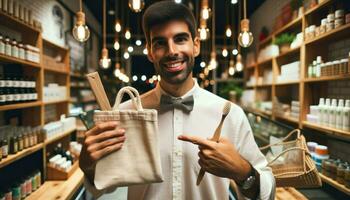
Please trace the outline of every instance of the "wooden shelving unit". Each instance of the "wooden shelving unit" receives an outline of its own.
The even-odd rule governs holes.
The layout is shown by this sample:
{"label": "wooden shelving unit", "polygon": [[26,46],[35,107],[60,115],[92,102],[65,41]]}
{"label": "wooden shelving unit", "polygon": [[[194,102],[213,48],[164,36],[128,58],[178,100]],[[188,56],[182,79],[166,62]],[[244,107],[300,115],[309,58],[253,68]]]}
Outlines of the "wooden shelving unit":
{"label": "wooden shelving unit", "polygon": [[[325,62],[332,60],[327,53],[330,44],[346,39],[350,39],[350,24],[346,24],[309,40],[304,40],[299,47],[289,50],[274,57],[263,60],[246,68],[245,71],[249,76],[254,76],[256,81],[263,71],[272,65],[273,81],[271,85],[266,84],[261,86],[256,85],[245,88],[255,90],[255,102],[264,101],[272,101],[272,111],[277,106],[274,101],[275,97],[283,103],[290,105],[292,100],[299,101],[300,109],[299,119],[293,118],[285,116],[281,116],[274,112],[269,115],[257,109],[247,108],[243,108],[245,111],[261,115],[275,121],[280,122],[292,127],[311,130],[309,133],[316,132],[326,138],[330,137],[345,141],[350,141],[350,132],[323,126],[306,121],[306,116],[309,112],[309,105],[318,105],[318,99],[322,97],[327,98],[330,94],[324,87],[330,85],[331,82],[340,81],[350,81],[350,74],[331,76],[326,76],[318,78],[307,78],[307,66],[320,54]],[[293,20],[279,29],[273,32],[269,37],[262,41],[257,45],[256,54],[263,48],[271,43],[281,34],[287,32],[301,32],[305,35],[305,28],[313,24],[319,25],[321,16],[326,17],[325,13],[327,13],[334,4],[335,0],[325,0],[320,4],[306,11],[303,15],[298,18]],[[295,61],[300,61],[299,76],[299,80],[295,81],[277,82],[277,78],[280,72],[281,65],[290,63]],[[349,195],[349,190],[327,177],[322,176],[322,180],[343,192]],[[267,94],[269,99],[260,99],[260,92]]]}
{"label": "wooden shelving unit", "polygon": [[341,184],[334,180],[326,176],[321,173],[319,173],[320,176],[322,181],[334,187],[348,195],[350,195],[350,189],[346,187],[344,186],[346,185]]}
{"label": "wooden shelving unit", "polygon": [[[9,113],[18,113],[18,120],[16,120],[19,126],[43,126],[46,122],[46,115],[47,109],[56,110],[56,120],[59,120],[61,114],[68,114],[68,108],[70,96],[70,78],[69,51],[67,48],[59,46],[49,41],[43,39],[40,31],[14,17],[7,14],[0,10],[0,17],[1,25],[22,34],[22,42],[36,47],[40,49],[40,63],[36,63],[11,57],[4,55],[0,55],[0,63],[3,65],[4,73],[8,73],[7,64],[16,64],[24,75],[34,77],[36,81],[36,90],[38,94],[38,99],[37,101],[12,104],[0,106],[0,112]],[[75,132],[75,128],[57,135],[57,136],[31,147],[25,149],[15,154],[9,154],[7,158],[3,158],[0,162],[0,174],[2,180],[12,180],[16,172],[4,174],[5,171],[14,167],[20,162],[27,162],[33,158],[34,162],[29,164],[41,170],[43,185],[26,199],[70,199],[82,184],[83,180],[83,174],[78,168],[68,181],[46,181],[46,168],[47,156],[57,143],[62,143],[64,147],[69,146],[70,136]],[[67,86],[66,100],[60,100],[47,102],[43,102],[43,87],[50,83],[57,83],[61,86]],[[46,55],[46,58],[51,57],[54,62],[52,66],[48,65],[44,58]],[[0,189],[6,189],[1,184]],[[55,67],[60,65],[60,69]],[[41,151],[40,154],[35,153]],[[53,106],[57,109],[52,109]],[[12,182],[18,181],[17,179]],[[26,170],[24,166],[23,170]]]}

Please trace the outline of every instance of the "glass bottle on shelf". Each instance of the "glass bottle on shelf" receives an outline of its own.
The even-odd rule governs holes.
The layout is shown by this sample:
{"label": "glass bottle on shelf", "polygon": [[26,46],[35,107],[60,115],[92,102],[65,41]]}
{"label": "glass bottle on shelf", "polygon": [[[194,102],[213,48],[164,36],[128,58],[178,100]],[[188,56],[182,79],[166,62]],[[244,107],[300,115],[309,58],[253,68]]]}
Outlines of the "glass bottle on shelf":
{"label": "glass bottle on shelf", "polygon": [[0,35],[0,54],[5,54],[5,44],[4,39],[2,35]]}
{"label": "glass bottle on shelf", "polygon": [[19,58],[19,54],[18,50],[17,41],[14,39],[11,44],[12,44],[11,55],[16,58]]}
{"label": "glass bottle on shelf", "polygon": [[5,55],[10,56],[11,56],[12,50],[12,46],[9,38],[7,37],[5,40]]}
{"label": "glass bottle on shelf", "polygon": [[19,58],[24,60],[25,58],[25,51],[24,47],[22,43],[19,43],[18,46]]}
{"label": "glass bottle on shelf", "polygon": [[2,148],[1,146],[2,150],[2,157],[5,158],[8,156],[9,149],[8,142],[6,138],[7,137],[3,138],[2,143]]}
{"label": "glass bottle on shelf", "polygon": [[22,151],[24,148],[24,143],[22,134],[20,133],[18,137],[18,151]]}

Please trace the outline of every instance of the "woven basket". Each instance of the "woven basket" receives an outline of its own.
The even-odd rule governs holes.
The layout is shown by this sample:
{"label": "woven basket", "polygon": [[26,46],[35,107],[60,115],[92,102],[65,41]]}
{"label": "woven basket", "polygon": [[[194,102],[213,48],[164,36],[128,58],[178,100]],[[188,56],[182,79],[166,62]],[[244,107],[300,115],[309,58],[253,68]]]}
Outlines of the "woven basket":
{"label": "woven basket", "polygon": [[[283,151],[274,157],[267,165],[271,168],[276,180],[276,187],[290,187],[303,188],[320,187],[322,184],[321,179],[315,165],[307,148],[304,136],[300,134],[300,129],[296,129],[292,131],[278,143],[268,145],[259,149],[262,150],[273,147],[282,147]],[[283,163],[277,163],[278,159],[284,156],[286,156]],[[288,154],[293,155],[298,155],[300,159],[295,162],[295,157],[288,156]],[[296,140],[289,140],[293,134],[297,134]]]}

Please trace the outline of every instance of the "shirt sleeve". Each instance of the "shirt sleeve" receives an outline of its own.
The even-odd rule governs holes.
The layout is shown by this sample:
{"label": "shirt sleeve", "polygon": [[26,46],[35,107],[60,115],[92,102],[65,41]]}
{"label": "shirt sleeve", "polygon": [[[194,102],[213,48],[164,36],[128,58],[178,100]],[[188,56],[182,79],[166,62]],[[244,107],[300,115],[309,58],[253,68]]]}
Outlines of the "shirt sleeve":
{"label": "shirt sleeve", "polygon": [[260,190],[259,199],[264,200],[273,200],[275,197],[275,179],[273,175],[270,167],[267,167],[267,161],[254,140],[253,133],[248,120],[245,114],[240,107],[238,112],[241,113],[237,116],[241,116],[239,122],[238,120],[239,125],[239,129],[237,131],[237,138],[235,138],[235,144],[239,153],[243,157],[257,170],[260,175]]}

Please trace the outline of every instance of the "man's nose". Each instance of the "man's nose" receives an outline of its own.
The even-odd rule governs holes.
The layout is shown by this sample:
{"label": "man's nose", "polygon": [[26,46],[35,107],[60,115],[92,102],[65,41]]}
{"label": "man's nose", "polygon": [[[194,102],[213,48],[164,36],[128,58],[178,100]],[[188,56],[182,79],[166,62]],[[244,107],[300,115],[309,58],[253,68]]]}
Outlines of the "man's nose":
{"label": "man's nose", "polygon": [[169,41],[168,44],[168,51],[169,55],[177,55],[178,54],[178,50],[177,46],[173,41]]}

